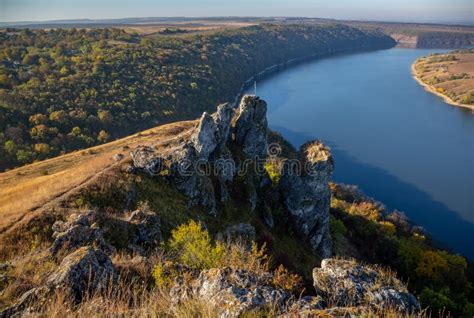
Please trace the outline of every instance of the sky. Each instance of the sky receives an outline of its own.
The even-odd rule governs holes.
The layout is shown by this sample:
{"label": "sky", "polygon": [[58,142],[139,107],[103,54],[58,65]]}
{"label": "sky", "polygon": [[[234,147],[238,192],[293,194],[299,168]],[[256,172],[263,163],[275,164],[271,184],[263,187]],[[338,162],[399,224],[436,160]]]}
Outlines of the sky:
{"label": "sky", "polygon": [[212,16],[296,16],[364,20],[415,22],[469,23],[474,23],[474,0],[0,0],[0,22],[25,21],[39,21],[69,19],[99,19],[133,17],[156,17],[179,16],[197,17]]}

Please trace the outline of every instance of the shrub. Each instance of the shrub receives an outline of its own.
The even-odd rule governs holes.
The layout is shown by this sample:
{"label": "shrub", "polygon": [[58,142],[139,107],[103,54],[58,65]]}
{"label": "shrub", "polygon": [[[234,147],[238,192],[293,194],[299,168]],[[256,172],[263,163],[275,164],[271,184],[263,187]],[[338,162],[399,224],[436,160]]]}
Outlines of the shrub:
{"label": "shrub", "polygon": [[420,301],[423,307],[428,307],[432,312],[433,316],[437,316],[437,314],[443,312],[447,308],[451,308],[455,305],[451,299],[446,295],[446,290],[444,290],[437,292],[429,288],[425,288],[420,295]]}
{"label": "shrub", "polygon": [[155,285],[160,288],[166,288],[172,285],[173,279],[176,275],[171,274],[169,270],[167,270],[167,268],[166,264],[160,263],[158,263],[153,267],[152,276],[155,282]]}
{"label": "shrub", "polygon": [[266,254],[266,246],[264,243],[260,248],[254,241],[250,247],[243,243],[230,243],[225,246],[225,257],[222,266],[229,266],[229,267],[242,269],[259,274],[269,271],[271,263],[270,257]]}
{"label": "shrub", "polygon": [[364,202],[352,204],[348,212],[353,215],[358,215],[363,217],[371,221],[378,221],[380,218],[380,216],[382,209],[380,205],[376,203],[369,201],[364,201]]}
{"label": "shrub", "polygon": [[330,219],[330,228],[331,236],[335,238],[341,237],[347,235],[348,231],[346,227],[342,221],[331,216]]}
{"label": "shrub", "polygon": [[268,160],[265,164],[264,166],[273,185],[278,185],[280,181],[281,177],[281,164],[280,164],[275,160]]}
{"label": "shrub", "polygon": [[469,302],[464,306],[461,317],[469,318],[474,317],[474,303],[471,303]]}
{"label": "shrub", "polygon": [[277,287],[279,287],[288,291],[292,293],[301,293],[303,288],[303,280],[299,275],[290,273],[282,264],[274,271],[273,284]]}
{"label": "shrub", "polygon": [[222,265],[223,260],[225,253],[225,248],[223,244],[218,242],[213,245],[211,239],[207,230],[203,229],[202,224],[193,220],[188,223],[180,226],[172,231],[172,236],[169,242],[169,248],[178,258],[183,265],[196,269],[206,269],[214,267],[218,267]]}

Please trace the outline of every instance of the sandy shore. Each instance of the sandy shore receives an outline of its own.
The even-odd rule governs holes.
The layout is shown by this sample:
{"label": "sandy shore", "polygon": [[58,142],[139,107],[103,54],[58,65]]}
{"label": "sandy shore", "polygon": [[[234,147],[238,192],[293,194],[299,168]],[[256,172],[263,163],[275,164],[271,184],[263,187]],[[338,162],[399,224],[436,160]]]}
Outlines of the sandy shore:
{"label": "sandy shore", "polygon": [[451,105],[452,105],[469,109],[473,111],[474,111],[474,105],[469,105],[456,102],[447,96],[437,91],[434,87],[423,82],[418,76],[418,74],[415,68],[416,64],[418,64],[418,61],[414,61],[416,62],[412,64],[411,69],[412,74],[414,79],[429,92],[436,95],[440,97],[447,103]]}

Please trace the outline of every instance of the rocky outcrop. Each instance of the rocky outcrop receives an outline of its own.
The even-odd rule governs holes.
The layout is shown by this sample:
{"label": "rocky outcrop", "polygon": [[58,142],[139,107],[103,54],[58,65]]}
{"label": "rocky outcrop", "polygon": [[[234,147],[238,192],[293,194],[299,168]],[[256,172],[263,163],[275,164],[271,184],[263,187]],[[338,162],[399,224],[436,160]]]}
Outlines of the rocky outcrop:
{"label": "rocky outcrop", "polygon": [[61,289],[73,296],[78,302],[86,292],[92,293],[97,292],[104,292],[107,288],[111,287],[117,278],[117,274],[116,270],[107,254],[100,250],[89,247],[82,247],[73,253],[65,257],[58,268],[47,280],[47,285],[52,289]]}
{"label": "rocky outcrop", "polygon": [[267,108],[266,102],[255,96],[247,95],[242,98],[239,108],[239,114],[236,121],[235,128],[235,136],[237,143],[241,144],[244,152],[252,159],[265,157],[267,150],[267,141],[268,125],[266,116]]}
{"label": "rocky outcrop", "polygon": [[245,242],[251,242],[255,241],[256,237],[256,232],[255,228],[251,224],[245,223],[240,223],[238,224],[232,225],[226,228],[226,230],[219,234],[218,238],[223,241],[238,242],[240,241]]}
{"label": "rocky outcrop", "polygon": [[133,211],[127,221],[132,224],[136,226],[136,232],[132,237],[130,241],[130,249],[134,251],[140,251],[139,255],[140,254],[144,254],[143,249],[150,249],[158,247],[161,242],[163,241],[161,233],[161,221],[159,216],[154,212],[149,210],[148,207],[143,207],[143,208]]}
{"label": "rocky outcrop", "polygon": [[308,241],[314,250],[324,257],[331,256],[331,241],[329,231],[329,214],[331,191],[330,193],[329,183],[333,170],[334,164],[329,149],[318,141],[314,141],[303,145],[300,150],[300,160],[294,164],[290,164],[284,165],[281,180],[281,187],[286,206],[291,216],[296,232],[304,239]]}
{"label": "rocky outcrop", "polygon": [[69,253],[80,247],[87,246],[92,246],[102,250],[110,255],[113,251],[113,247],[106,243],[104,239],[102,230],[94,224],[90,224],[90,220],[94,218],[94,212],[89,212],[85,214],[71,214],[66,222],[60,221],[55,222],[52,227],[54,241],[49,250],[53,256],[59,253]]}
{"label": "rocky outcrop", "polygon": [[234,112],[232,106],[228,103],[217,106],[217,112],[212,115],[212,116],[217,127],[217,131],[218,149],[222,151],[226,144],[229,139],[231,128],[231,123]]}
{"label": "rocky outcrop", "polygon": [[207,160],[212,152],[213,153],[217,146],[219,142],[217,132],[218,128],[216,123],[212,117],[208,113],[204,112],[200,119],[199,124],[196,130],[191,139],[193,145],[197,155],[198,159],[202,159]]}
{"label": "rocky outcrop", "polygon": [[313,271],[314,286],[317,293],[323,296],[327,302],[339,306],[356,306],[374,307],[379,310],[385,310],[389,308],[393,308],[399,312],[410,312],[421,309],[417,300],[398,279],[396,279],[394,274],[381,269],[376,269],[368,266],[364,266],[352,260],[326,259],[322,261],[321,268],[315,268]]}
{"label": "rocky outcrop", "polygon": [[0,318],[6,317],[21,316],[29,311],[29,306],[39,307],[45,304],[52,297],[55,292],[59,292],[79,303],[86,294],[93,295],[96,293],[103,293],[113,286],[119,276],[109,256],[100,250],[87,246],[78,249],[64,258],[58,267],[46,280],[44,285],[30,290],[23,294],[16,303],[0,312]]}
{"label": "rocky outcrop", "polygon": [[[266,197],[262,191],[270,182],[263,168],[264,160],[267,156],[267,143],[268,125],[266,117],[267,106],[266,102],[255,96],[247,95],[242,98],[235,120],[235,127],[231,125],[234,111],[229,104],[220,105],[214,115],[203,113],[198,124],[188,140],[184,140],[165,154],[159,154],[151,147],[139,147],[131,153],[135,169],[144,170],[154,177],[157,170],[164,169],[169,170],[169,177],[179,190],[189,198],[189,206],[200,205],[208,207],[210,213],[217,215],[218,194],[221,202],[226,202],[230,197],[228,189],[236,173],[236,161],[242,162],[242,158],[235,159],[227,146],[230,142],[239,147],[248,159],[254,160],[252,168],[245,175],[243,179],[249,204],[252,211],[260,205],[265,223],[272,227],[274,223],[271,211],[262,198]],[[287,165],[283,172],[280,187],[295,230],[303,239],[308,241],[315,252],[327,257],[331,255],[331,241],[329,235],[329,215],[330,195],[329,182],[333,169],[333,161],[328,149],[319,142],[311,142],[301,147],[299,164],[296,172],[293,165]],[[163,168],[165,161],[168,166]]]}
{"label": "rocky outcrop", "polygon": [[325,302],[321,296],[310,296],[292,295],[287,291],[274,285],[273,281],[274,277],[272,273],[266,272],[257,274],[253,272],[225,267],[205,270],[191,280],[177,279],[170,292],[172,302],[177,303],[190,299],[198,299],[214,306],[219,312],[218,317],[238,317],[246,314],[254,310],[261,312],[267,311],[278,317],[312,317],[316,311],[324,309]]}
{"label": "rocky outcrop", "polygon": [[188,284],[178,281],[172,289],[171,294],[173,301],[177,303],[190,297],[194,297],[209,303],[221,310],[220,317],[237,317],[242,314],[254,309],[264,309],[267,307],[276,307],[282,309],[290,298],[290,294],[283,290],[274,287],[271,282],[272,277],[269,273],[261,275],[256,275],[247,271],[228,268],[216,269],[202,271],[199,276]]}
{"label": "rocky outcrop", "polygon": [[139,146],[134,150],[130,153],[133,163],[133,168],[144,171],[152,176],[158,175],[157,174],[162,171],[164,165],[164,161],[156,152],[153,148],[146,146]]}

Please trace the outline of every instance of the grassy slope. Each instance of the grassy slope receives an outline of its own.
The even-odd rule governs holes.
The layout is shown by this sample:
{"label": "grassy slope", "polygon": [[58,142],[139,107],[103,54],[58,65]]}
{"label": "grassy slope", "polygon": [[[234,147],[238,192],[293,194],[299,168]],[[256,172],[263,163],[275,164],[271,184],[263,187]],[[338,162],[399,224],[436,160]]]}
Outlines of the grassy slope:
{"label": "grassy slope", "polygon": [[133,148],[139,144],[165,143],[176,138],[190,129],[194,125],[193,121],[168,124],[151,129],[109,143],[32,164],[0,174],[0,220],[0,229],[4,230],[8,226],[22,218],[25,214],[45,205],[55,199],[84,184],[93,177],[114,165],[113,155],[121,153],[128,156],[127,147]]}

